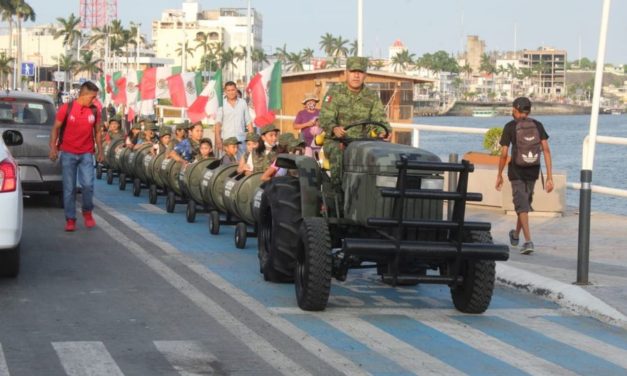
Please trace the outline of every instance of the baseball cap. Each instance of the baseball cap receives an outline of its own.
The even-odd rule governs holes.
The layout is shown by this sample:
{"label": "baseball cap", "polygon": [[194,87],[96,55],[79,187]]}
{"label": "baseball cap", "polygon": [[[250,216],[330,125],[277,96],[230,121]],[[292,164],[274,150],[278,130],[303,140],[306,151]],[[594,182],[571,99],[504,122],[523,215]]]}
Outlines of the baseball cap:
{"label": "baseball cap", "polygon": [[522,112],[530,112],[531,110],[532,105],[530,100],[526,97],[517,97],[513,102],[513,107],[519,111]]}
{"label": "baseball cap", "polygon": [[349,71],[358,71],[367,72],[368,63],[368,59],[365,57],[352,56],[347,59],[346,65],[346,69]]}
{"label": "baseball cap", "polygon": [[246,141],[250,141],[257,142],[259,141],[260,137],[258,134],[254,133],[247,133],[246,137]]}
{"label": "baseball cap", "polygon": [[225,146],[230,145],[236,145],[241,144],[241,140],[240,142],[236,137],[229,137],[223,141],[223,145]]}
{"label": "baseball cap", "polygon": [[281,134],[278,139],[278,141],[279,145],[284,146],[289,146],[295,138],[293,134],[288,132],[287,133]]}
{"label": "baseball cap", "polygon": [[280,130],[273,124],[271,124],[266,126],[262,128],[261,129],[261,133],[262,135],[273,131],[280,132]]}
{"label": "baseball cap", "polygon": [[186,130],[188,126],[188,124],[186,123],[179,123],[177,124],[176,125],[176,130]]}
{"label": "baseball cap", "polygon": [[159,131],[160,137],[167,135],[171,135],[172,133],[171,127],[167,126],[161,126],[161,128],[159,128]]}

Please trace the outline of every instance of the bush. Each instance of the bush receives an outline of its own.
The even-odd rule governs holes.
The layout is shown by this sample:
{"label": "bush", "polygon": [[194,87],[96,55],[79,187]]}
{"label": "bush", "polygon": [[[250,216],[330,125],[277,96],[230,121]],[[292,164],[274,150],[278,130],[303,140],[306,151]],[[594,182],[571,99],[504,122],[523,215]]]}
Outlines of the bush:
{"label": "bush", "polygon": [[488,130],[484,135],[483,146],[485,150],[487,150],[490,155],[499,155],[501,150],[500,140],[502,135],[502,128],[497,127],[493,127]]}

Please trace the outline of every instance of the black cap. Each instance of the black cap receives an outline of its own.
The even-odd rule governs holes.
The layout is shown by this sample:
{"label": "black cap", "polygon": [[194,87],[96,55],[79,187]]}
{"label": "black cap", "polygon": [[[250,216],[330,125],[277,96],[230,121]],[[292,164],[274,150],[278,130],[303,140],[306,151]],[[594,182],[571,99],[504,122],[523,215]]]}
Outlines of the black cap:
{"label": "black cap", "polygon": [[526,97],[517,97],[513,102],[513,107],[520,112],[529,113],[531,110],[532,105],[530,100]]}

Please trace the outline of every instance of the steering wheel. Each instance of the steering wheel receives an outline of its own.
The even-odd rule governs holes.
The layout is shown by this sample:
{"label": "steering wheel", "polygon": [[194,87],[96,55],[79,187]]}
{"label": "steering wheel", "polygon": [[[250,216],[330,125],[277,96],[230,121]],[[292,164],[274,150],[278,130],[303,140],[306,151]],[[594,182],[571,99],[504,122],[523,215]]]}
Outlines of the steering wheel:
{"label": "steering wheel", "polygon": [[[361,127],[362,131],[367,125],[374,125],[376,128],[383,129],[384,133],[383,139],[387,139],[389,135],[389,132],[385,123],[376,121],[366,120],[355,122],[343,127],[345,132],[354,127]],[[353,138],[343,137],[344,142],[349,142],[359,140],[363,140],[363,138]],[[372,139],[370,138],[364,138],[367,139]]]}

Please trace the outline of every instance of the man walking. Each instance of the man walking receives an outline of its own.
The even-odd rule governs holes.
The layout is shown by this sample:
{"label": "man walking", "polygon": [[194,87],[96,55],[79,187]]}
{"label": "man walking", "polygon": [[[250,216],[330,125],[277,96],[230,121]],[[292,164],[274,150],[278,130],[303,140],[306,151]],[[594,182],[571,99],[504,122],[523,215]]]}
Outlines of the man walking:
{"label": "man walking", "polygon": [[101,129],[102,129],[101,113],[93,103],[98,94],[99,88],[93,83],[88,81],[81,85],[77,99],[60,107],[51,131],[49,147],[50,147],[49,158],[54,161],[60,158],[62,168],[64,209],[66,221],[65,231],[76,231],[76,188],[77,176],[81,186],[82,210],[85,226],[89,228],[94,227],[96,223],[92,216],[94,183],[94,144],[97,144],[97,162],[103,162],[103,153]]}
{"label": "man walking", "polygon": [[525,97],[519,97],[513,101],[512,115],[514,119],[505,125],[500,142],[501,150],[496,185],[498,191],[502,190],[503,180],[502,174],[507,160],[510,143],[512,147],[511,159],[508,165],[508,177],[512,187],[513,201],[517,217],[516,228],[509,231],[509,238],[511,246],[517,246],[519,242],[519,236],[521,229],[526,240],[520,252],[527,255],[535,251],[530,231],[528,213],[533,210],[531,206],[535,184],[540,174],[540,158],[543,153],[546,167],[546,181],[543,180],[543,185],[547,192],[551,192],[554,188],[552,176],[552,163],[550,149],[547,141],[549,137],[540,121],[528,117],[531,110],[531,101]]}
{"label": "man walking", "polygon": [[215,132],[215,150],[222,151],[223,145],[223,140],[232,137],[236,137],[238,141],[243,142],[240,145],[240,153],[242,156],[246,149],[242,145],[245,140],[247,132],[253,132],[252,123],[252,119],[250,115],[246,101],[239,97],[236,84],[232,81],[227,81],[224,86],[224,93],[226,97],[222,107],[217,110],[216,121],[214,128]]}

